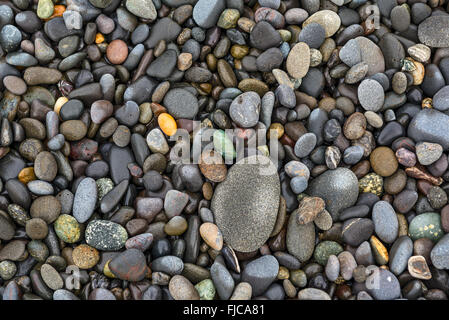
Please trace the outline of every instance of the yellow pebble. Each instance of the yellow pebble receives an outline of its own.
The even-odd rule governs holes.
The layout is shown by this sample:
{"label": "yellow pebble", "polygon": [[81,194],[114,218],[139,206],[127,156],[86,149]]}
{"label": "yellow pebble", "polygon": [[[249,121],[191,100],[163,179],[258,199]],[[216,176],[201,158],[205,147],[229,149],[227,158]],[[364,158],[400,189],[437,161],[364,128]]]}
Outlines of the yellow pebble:
{"label": "yellow pebble", "polygon": [[288,279],[290,275],[289,272],[289,270],[285,267],[281,266],[279,269],[277,277],[277,279],[281,280]]}
{"label": "yellow pebble", "polygon": [[18,177],[19,181],[25,184],[26,184],[29,182],[37,179],[34,172],[34,168],[32,167],[26,167],[19,172]]}
{"label": "yellow pebble", "polygon": [[103,43],[105,39],[104,40],[104,36],[100,33],[97,33],[95,39],[95,43],[98,44]]}
{"label": "yellow pebble", "polygon": [[267,135],[268,139],[270,139],[272,134],[274,133],[274,138],[275,136],[278,140],[279,139],[283,136],[284,132],[284,128],[282,124],[278,123],[272,123],[269,128]]}
{"label": "yellow pebble", "polygon": [[112,260],[108,260],[105,265],[103,270],[103,274],[106,276],[110,278],[115,278],[115,276],[111,271],[109,268],[109,262]]}
{"label": "yellow pebble", "polygon": [[68,101],[68,98],[63,96],[61,97],[59,97],[56,102],[54,106],[54,112],[55,112],[59,115],[60,110],[63,105]]}
{"label": "yellow pebble", "polygon": [[175,134],[177,130],[177,126],[176,122],[172,116],[170,114],[166,113],[161,113],[158,118],[158,122],[159,126],[164,133],[169,136],[171,136]]}

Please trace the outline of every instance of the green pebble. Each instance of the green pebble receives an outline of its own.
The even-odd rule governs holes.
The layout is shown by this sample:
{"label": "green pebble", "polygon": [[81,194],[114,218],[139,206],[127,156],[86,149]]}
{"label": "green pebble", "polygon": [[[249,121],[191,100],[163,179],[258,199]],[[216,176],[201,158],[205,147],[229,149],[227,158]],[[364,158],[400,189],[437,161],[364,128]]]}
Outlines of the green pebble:
{"label": "green pebble", "polygon": [[236,152],[235,150],[232,142],[228,137],[223,130],[216,130],[213,135],[213,141],[214,147],[217,152],[221,153],[224,158],[227,159],[232,159],[236,157]]}
{"label": "green pebble", "polygon": [[0,262],[0,277],[4,280],[6,281],[12,279],[16,273],[17,272],[17,268],[14,262],[7,260]]}
{"label": "green pebble", "polygon": [[315,261],[324,266],[328,263],[327,262],[328,258],[332,255],[339,256],[337,255],[343,251],[343,250],[342,246],[336,242],[334,241],[323,241],[318,244],[315,249],[314,255]]}
{"label": "green pebble", "polygon": [[52,0],[39,0],[37,8],[37,14],[40,19],[47,19],[52,16],[52,15],[54,11],[54,6]]}
{"label": "green pebble", "polygon": [[98,193],[98,201],[101,201],[104,196],[114,188],[114,184],[112,180],[109,178],[101,178],[97,180],[96,181]]}
{"label": "green pebble", "polygon": [[416,216],[411,222],[409,226],[409,235],[414,241],[420,238],[427,238],[435,242],[437,242],[444,234],[444,233],[441,227],[441,216],[437,213],[423,213]]}
{"label": "green pebble", "polygon": [[27,243],[27,249],[30,255],[38,261],[40,262],[44,262],[47,258],[49,256],[49,252],[48,248],[42,241],[38,240],[33,240]]}
{"label": "green pebble", "polygon": [[66,214],[62,214],[57,219],[54,224],[54,228],[57,235],[60,239],[67,243],[73,243],[77,242],[80,238],[81,231],[80,226],[77,220],[72,216]]}
{"label": "green pebble", "polygon": [[299,269],[297,270],[290,271],[290,281],[296,286],[300,288],[306,287],[307,283],[307,277],[304,271]]}
{"label": "green pebble", "polygon": [[234,9],[225,9],[222,13],[218,21],[217,26],[221,28],[226,29],[234,28],[236,25],[237,21],[240,17],[240,14],[238,10]]}
{"label": "green pebble", "polygon": [[216,292],[214,285],[211,279],[206,279],[202,281],[195,285],[195,287],[198,292],[200,296],[200,300],[213,300]]}

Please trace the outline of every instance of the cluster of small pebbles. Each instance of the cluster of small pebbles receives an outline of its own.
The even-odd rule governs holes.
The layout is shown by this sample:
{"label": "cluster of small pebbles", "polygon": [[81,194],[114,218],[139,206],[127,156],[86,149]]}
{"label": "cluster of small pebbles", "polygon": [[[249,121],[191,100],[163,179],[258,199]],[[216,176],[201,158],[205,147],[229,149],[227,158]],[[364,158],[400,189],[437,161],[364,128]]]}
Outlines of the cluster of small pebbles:
{"label": "cluster of small pebbles", "polygon": [[[449,3],[445,0],[0,0],[0,299],[7,300],[296,300],[446,300],[449,294]],[[181,163],[176,153],[206,130],[211,131],[212,148],[200,150],[198,162]],[[244,157],[238,157],[238,141],[243,141]],[[180,131],[187,132],[187,139],[173,139]],[[256,131],[266,138],[253,143]],[[226,130],[231,128],[236,136],[230,137]]]}

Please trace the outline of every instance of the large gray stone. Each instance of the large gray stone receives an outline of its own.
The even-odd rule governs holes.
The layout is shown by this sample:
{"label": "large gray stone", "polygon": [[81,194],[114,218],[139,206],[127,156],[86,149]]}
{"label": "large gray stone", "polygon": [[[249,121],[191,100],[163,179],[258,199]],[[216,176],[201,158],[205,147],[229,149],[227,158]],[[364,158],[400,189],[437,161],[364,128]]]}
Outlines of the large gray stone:
{"label": "large gray stone", "polygon": [[266,156],[251,156],[238,161],[229,171],[226,180],[217,186],[212,201],[211,208],[215,216],[216,223],[221,231],[226,242],[235,250],[243,252],[251,252],[261,247],[268,238],[273,228],[276,221],[279,203],[280,193],[280,183],[276,168],[272,162]]}

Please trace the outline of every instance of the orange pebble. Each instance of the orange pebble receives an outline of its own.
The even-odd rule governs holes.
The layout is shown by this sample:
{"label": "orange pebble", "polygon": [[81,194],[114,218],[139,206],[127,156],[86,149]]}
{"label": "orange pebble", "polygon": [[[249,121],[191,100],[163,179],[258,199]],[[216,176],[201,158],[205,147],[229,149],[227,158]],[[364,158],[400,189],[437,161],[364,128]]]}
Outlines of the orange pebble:
{"label": "orange pebble", "polygon": [[95,43],[98,44],[103,43],[105,39],[104,40],[104,36],[100,33],[97,33],[95,37]]}
{"label": "orange pebble", "polygon": [[174,119],[170,114],[166,113],[161,113],[158,118],[158,122],[159,126],[164,133],[169,136],[171,136],[175,134],[177,130],[177,125]]}
{"label": "orange pebble", "polygon": [[37,179],[34,172],[34,168],[32,167],[26,167],[19,172],[18,176],[18,180],[23,183],[26,184],[29,182]]}
{"label": "orange pebble", "polygon": [[65,12],[66,8],[64,5],[55,5],[54,8],[53,14],[46,20],[54,19],[52,18],[58,17],[62,17],[64,12]]}

